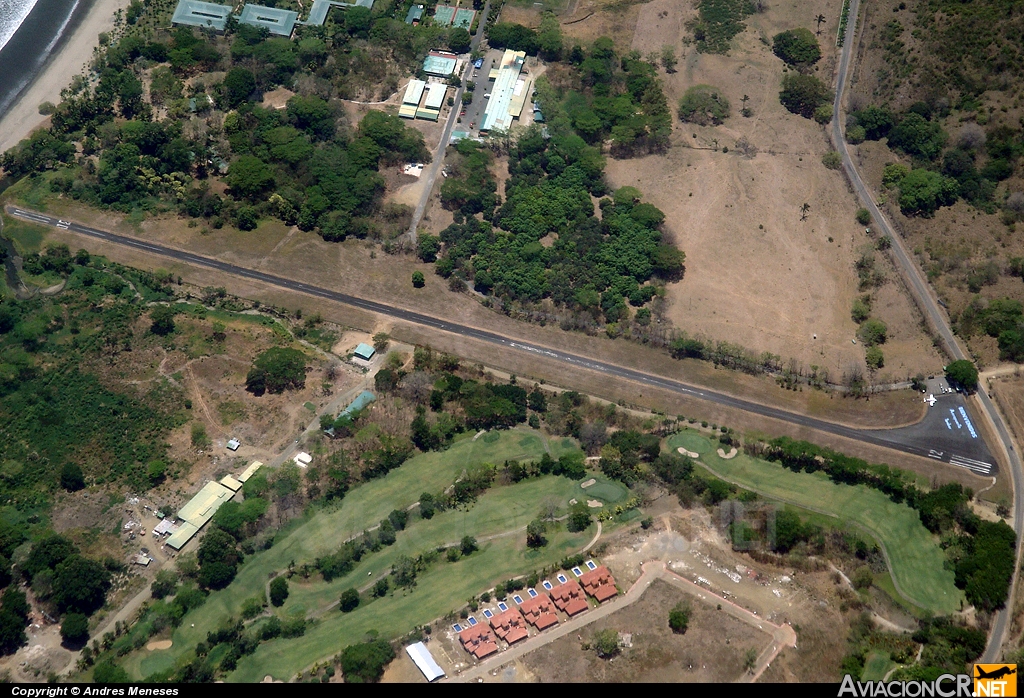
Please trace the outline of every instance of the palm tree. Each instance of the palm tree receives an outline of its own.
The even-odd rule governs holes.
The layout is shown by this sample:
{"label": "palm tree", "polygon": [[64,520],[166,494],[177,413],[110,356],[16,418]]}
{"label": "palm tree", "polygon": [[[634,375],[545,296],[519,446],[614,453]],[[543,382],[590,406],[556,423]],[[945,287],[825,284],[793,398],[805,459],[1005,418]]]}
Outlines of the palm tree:
{"label": "palm tree", "polygon": [[821,24],[826,21],[826,19],[823,14],[819,14],[815,19],[817,23],[817,33],[819,36],[821,32],[820,27]]}
{"label": "palm tree", "polygon": [[808,211],[810,210],[809,204],[805,202],[801,207],[801,221],[806,220]]}

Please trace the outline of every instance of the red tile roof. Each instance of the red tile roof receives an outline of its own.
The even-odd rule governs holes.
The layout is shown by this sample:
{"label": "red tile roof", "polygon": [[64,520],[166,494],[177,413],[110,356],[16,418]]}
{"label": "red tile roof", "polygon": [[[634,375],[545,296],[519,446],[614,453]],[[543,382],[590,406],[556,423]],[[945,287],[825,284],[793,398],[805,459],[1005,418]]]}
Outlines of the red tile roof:
{"label": "red tile roof", "polygon": [[471,653],[479,660],[497,652],[498,648],[497,644],[493,642],[485,642],[477,646]]}
{"label": "red tile roof", "polygon": [[527,638],[529,634],[525,627],[513,627],[506,636],[505,639],[510,645]]}
{"label": "red tile roof", "polygon": [[527,600],[518,608],[528,623],[536,626],[539,618],[545,614],[550,614],[554,609],[551,599],[547,594],[542,593],[535,597]]}
{"label": "red tile roof", "polygon": [[565,606],[562,610],[571,617],[579,613],[588,609],[589,605],[585,599],[580,598],[571,601],[565,605]]}
{"label": "red tile roof", "polygon": [[551,593],[555,606],[564,611],[567,604],[575,600],[584,598],[583,588],[575,580],[571,580],[554,588]]}
{"label": "red tile roof", "polygon": [[558,625],[558,617],[553,613],[543,613],[534,624],[538,630],[543,630],[554,625]]}
{"label": "red tile roof", "polygon": [[478,659],[485,657],[497,652],[498,648],[494,637],[490,630],[485,626],[481,625],[463,629],[459,634],[460,641],[466,651],[472,654]]}
{"label": "red tile roof", "polygon": [[594,597],[600,602],[604,601],[617,595],[617,591],[615,587],[615,581],[607,567],[602,565],[594,570],[584,574],[580,577],[580,581],[586,593]]}
{"label": "red tile roof", "polygon": [[508,642],[513,642],[507,638],[519,629],[526,631],[526,624],[524,618],[516,608],[511,608],[506,611],[495,616],[490,619],[490,624],[496,634],[502,639]]}

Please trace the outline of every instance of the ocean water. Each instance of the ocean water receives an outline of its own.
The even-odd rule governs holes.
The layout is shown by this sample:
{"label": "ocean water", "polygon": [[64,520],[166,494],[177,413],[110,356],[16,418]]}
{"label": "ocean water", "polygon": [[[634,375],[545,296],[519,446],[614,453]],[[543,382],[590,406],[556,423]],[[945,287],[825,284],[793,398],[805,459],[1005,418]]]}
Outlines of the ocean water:
{"label": "ocean water", "polygon": [[[48,60],[83,19],[93,0],[0,0],[0,118],[4,115],[17,98],[40,72]],[[67,66],[67,81],[81,70],[82,66],[78,64]]]}
{"label": "ocean water", "polygon": [[0,51],[5,46],[35,6],[39,0],[0,0]]}

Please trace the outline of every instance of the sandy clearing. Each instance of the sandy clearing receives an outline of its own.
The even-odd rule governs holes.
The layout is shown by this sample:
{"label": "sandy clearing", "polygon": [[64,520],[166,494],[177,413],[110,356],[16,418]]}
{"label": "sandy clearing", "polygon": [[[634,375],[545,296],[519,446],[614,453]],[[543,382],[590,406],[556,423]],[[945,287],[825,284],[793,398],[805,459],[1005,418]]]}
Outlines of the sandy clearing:
{"label": "sandy clearing", "polygon": [[38,113],[38,105],[47,100],[56,104],[60,102],[60,93],[70,82],[72,76],[82,72],[92,57],[94,47],[98,45],[98,34],[113,29],[115,12],[129,5],[128,0],[96,0],[79,26],[67,39],[61,49],[52,55],[35,80],[0,120],[0,153],[5,151],[27,136],[47,118]]}

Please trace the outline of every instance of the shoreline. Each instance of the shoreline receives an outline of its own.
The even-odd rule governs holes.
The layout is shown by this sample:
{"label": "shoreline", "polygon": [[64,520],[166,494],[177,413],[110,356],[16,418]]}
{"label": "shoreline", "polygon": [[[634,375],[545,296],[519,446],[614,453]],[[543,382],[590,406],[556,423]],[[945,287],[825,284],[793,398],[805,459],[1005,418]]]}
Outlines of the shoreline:
{"label": "shoreline", "polygon": [[46,101],[59,104],[61,91],[70,84],[72,77],[82,72],[92,58],[94,49],[98,44],[99,33],[110,31],[114,25],[114,15],[116,11],[127,7],[129,0],[94,0],[77,26],[64,37],[61,45],[47,60],[28,86],[0,119],[0,153],[7,151],[44,123],[49,118],[38,113],[39,104]]}

